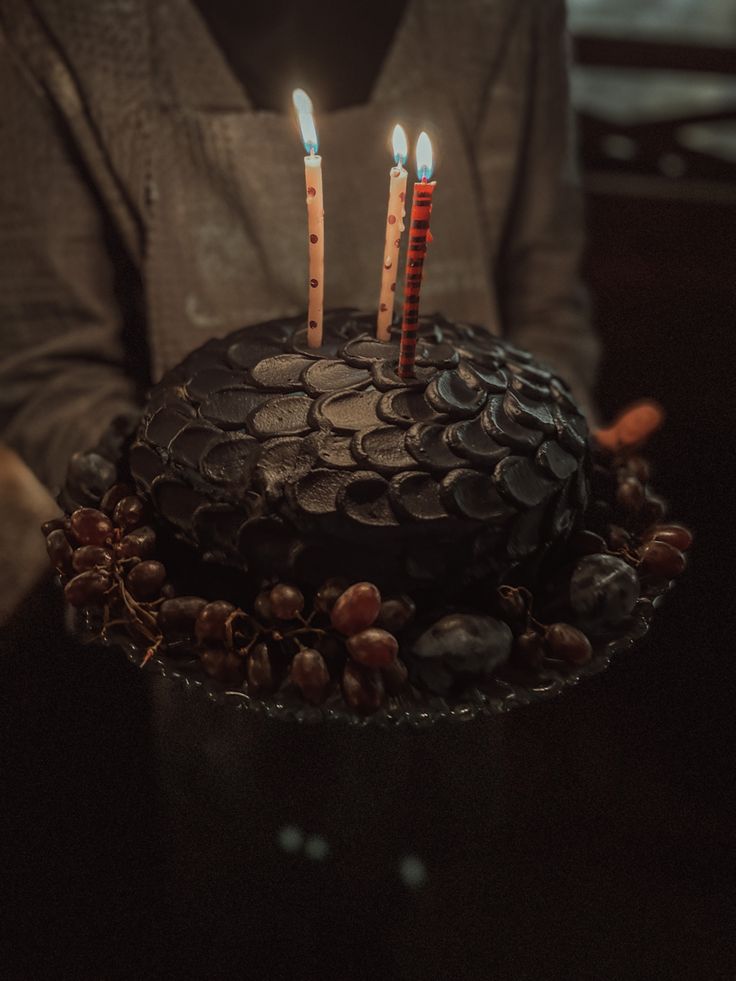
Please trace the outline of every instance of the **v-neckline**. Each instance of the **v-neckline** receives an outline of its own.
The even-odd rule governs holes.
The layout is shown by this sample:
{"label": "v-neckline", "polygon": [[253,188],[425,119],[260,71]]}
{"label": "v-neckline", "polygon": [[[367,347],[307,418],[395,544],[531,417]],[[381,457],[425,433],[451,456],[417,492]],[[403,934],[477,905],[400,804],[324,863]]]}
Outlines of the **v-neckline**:
{"label": "v-neckline", "polygon": [[[215,76],[207,93],[201,91],[199,99],[193,92],[187,101],[202,108],[216,106],[221,109],[230,108],[266,117],[283,117],[287,115],[286,106],[284,112],[256,107],[246,85],[238,76],[226,54],[194,0],[184,0],[200,30],[200,43],[208,52],[207,62],[213,66]],[[326,111],[328,115],[365,110],[380,101],[380,94],[397,53],[405,42],[409,29],[409,22],[416,0],[408,0],[384,54],[372,84],[368,98],[363,102]]]}

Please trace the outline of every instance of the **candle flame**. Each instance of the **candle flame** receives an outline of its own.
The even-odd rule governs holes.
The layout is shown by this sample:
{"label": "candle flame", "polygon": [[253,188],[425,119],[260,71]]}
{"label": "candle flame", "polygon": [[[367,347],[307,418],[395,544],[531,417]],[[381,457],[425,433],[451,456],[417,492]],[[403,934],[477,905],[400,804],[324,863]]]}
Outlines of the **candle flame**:
{"label": "candle flame", "polygon": [[318,149],[318,140],[314,121],[312,100],[303,89],[295,89],[292,95],[293,103],[297,113],[303,144],[308,154],[316,153]]}
{"label": "candle flame", "polygon": [[417,141],[416,148],[416,161],[417,173],[420,180],[430,180],[433,170],[433,159],[431,142],[426,132],[421,132]]}
{"label": "candle flame", "polygon": [[397,123],[393,130],[392,139],[392,146],[395,163],[402,167],[406,162],[408,154],[408,146],[406,134],[402,126]]}

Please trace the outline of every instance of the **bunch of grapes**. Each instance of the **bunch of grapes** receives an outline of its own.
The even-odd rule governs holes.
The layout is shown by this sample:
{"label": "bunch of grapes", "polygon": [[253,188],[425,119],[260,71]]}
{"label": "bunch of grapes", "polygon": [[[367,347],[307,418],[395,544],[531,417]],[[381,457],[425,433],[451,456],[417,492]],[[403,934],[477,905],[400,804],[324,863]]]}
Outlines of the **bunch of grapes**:
{"label": "bunch of grapes", "polygon": [[125,484],[114,484],[103,496],[98,507],[78,507],[67,517],[53,519],[42,526],[51,562],[62,578],[66,600],[74,607],[96,606],[103,607],[113,605],[120,587],[135,602],[150,603],[167,593],[166,571],[162,563],[152,558],[156,543],[156,534],[148,524],[148,513],[146,503]]}

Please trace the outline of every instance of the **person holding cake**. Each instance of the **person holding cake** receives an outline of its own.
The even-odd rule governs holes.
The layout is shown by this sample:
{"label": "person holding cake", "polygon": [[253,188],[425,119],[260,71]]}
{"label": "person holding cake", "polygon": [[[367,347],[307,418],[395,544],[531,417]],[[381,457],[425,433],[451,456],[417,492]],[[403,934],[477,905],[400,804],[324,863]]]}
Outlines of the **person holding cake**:
{"label": "person holding cake", "polygon": [[[548,378],[563,377],[588,420],[596,418],[591,395],[599,353],[578,275],[582,226],[569,120],[564,3],[468,4],[466,9],[420,0],[335,13],[330,5],[283,2],[254,10],[226,0],[210,3],[128,4],[123,8],[67,5],[57,0],[19,0],[0,9],[3,159],[0,246],[5,276],[0,305],[4,326],[0,372],[0,434],[50,490],[59,490],[72,455],[95,444],[114,419],[138,416],[145,389],[205,341],[246,324],[297,316],[304,305],[303,191],[289,102],[291,88],[306,79],[319,107],[328,219],[325,293],[329,307],[375,309],[385,195],[386,140],[397,118],[413,133],[427,128],[440,151],[443,207],[434,209],[431,272],[423,286],[422,307],[483,328],[540,358]],[[583,466],[558,456],[546,465],[556,480],[566,481]],[[438,392],[434,405],[441,418],[452,417],[452,397]],[[512,440],[490,410],[484,433]],[[520,409],[544,428],[547,409]],[[346,28],[360,43],[343,45],[336,40]],[[447,337],[453,344],[465,337],[448,322]],[[509,493],[526,506],[531,497],[526,488]],[[530,369],[518,383],[535,391]],[[483,380],[483,400],[499,381]],[[456,422],[470,415],[461,405]]]}

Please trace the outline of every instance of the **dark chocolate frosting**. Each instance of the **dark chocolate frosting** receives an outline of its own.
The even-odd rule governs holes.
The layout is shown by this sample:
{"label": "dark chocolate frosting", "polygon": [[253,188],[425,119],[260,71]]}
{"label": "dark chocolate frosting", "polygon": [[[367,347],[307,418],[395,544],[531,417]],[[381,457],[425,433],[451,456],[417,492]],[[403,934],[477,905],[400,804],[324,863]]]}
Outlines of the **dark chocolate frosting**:
{"label": "dark chocolate frosting", "polygon": [[309,349],[303,319],[281,320],[245,328],[196,349],[152,390],[129,460],[136,482],[174,533],[208,559],[265,577],[278,576],[316,583],[331,573],[408,589],[445,581],[456,589],[482,576],[504,575],[515,563],[543,553],[577,526],[587,499],[587,426],[564,381],[520,350],[475,326],[450,323],[441,316],[421,317],[415,379],[405,383],[397,377],[398,331],[385,345],[375,339],[375,315],[340,309],[325,316],[323,347]]}

